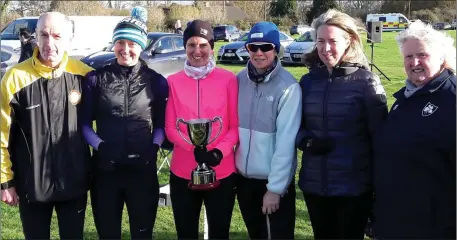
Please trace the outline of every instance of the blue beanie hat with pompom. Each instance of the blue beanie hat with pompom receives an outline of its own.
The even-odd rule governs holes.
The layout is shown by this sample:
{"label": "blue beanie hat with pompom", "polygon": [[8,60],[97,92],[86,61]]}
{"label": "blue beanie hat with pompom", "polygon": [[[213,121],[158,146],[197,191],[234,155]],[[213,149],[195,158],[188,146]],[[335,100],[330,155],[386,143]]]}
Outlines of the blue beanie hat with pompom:
{"label": "blue beanie hat with pompom", "polygon": [[113,34],[113,43],[120,39],[127,39],[135,42],[140,45],[144,50],[147,42],[147,28],[146,24],[147,18],[147,10],[142,7],[134,7],[131,12],[131,16],[124,19],[119,22],[114,29]]}

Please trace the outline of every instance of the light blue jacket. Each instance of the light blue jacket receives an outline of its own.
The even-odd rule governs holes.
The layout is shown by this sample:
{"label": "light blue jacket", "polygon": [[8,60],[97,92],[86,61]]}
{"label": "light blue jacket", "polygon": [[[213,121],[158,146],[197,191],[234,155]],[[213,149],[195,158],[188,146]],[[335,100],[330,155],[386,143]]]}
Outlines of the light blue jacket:
{"label": "light blue jacket", "polygon": [[239,146],[236,152],[236,166],[240,174],[248,178],[261,179],[268,179],[267,189],[272,192],[283,195],[294,178],[297,165],[297,151],[295,145],[295,139],[301,123],[302,101],[301,88],[294,77],[278,63],[276,67],[267,77],[264,82],[257,84],[249,79],[247,69],[242,70],[237,76],[239,87],[238,107],[239,117]]}

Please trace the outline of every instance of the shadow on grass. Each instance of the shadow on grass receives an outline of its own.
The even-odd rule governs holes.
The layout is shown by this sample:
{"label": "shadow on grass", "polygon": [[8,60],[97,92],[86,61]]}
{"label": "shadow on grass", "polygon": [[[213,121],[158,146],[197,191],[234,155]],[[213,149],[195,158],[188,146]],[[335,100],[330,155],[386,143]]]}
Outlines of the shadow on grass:
{"label": "shadow on grass", "polygon": [[[176,239],[177,237],[176,233],[174,232],[162,232],[158,233],[154,233],[153,235],[153,239]],[[84,233],[84,239],[99,239],[98,233],[93,231],[88,231]],[[123,230],[121,235],[121,239],[131,239],[130,234],[131,233],[127,230]],[[202,237],[203,239],[203,234]]]}
{"label": "shadow on grass", "polygon": [[[230,232],[230,239],[238,239],[243,240],[248,239],[247,234],[246,232]],[[296,230],[294,238],[297,239],[314,239],[313,235],[305,234],[306,235],[299,234],[298,235]],[[201,234],[200,239],[203,239],[203,235],[202,236]],[[297,230],[297,225],[296,228]]]}
{"label": "shadow on grass", "polygon": [[[168,232],[161,232],[153,235],[153,239],[176,239],[177,237],[176,233]],[[247,239],[247,233],[245,232],[230,232],[230,239],[236,239],[243,240]],[[85,232],[84,237],[84,239],[90,239],[90,240],[94,239],[99,239],[97,233],[95,232]],[[296,234],[295,239],[313,239],[312,235],[305,234],[307,235],[297,235]],[[123,231],[122,234],[121,239],[130,239],[130,233],[127,231]],[[205,234],[201,233],[199,235],[199,239],[204,239],[204,235]]]}

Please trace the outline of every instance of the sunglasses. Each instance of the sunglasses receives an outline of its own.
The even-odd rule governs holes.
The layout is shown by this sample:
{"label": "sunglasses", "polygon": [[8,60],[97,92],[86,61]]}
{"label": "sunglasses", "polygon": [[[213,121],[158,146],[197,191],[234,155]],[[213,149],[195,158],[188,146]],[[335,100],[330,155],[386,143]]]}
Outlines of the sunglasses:
{"label": "sunglasses", "polygon": [[265,52],[267,52],[273,50],[275,47],[275,45],[270,43],[266,43],[264,44],[247,44],[247,49],[252,52],[257,52],[260,48],[260,51]]}

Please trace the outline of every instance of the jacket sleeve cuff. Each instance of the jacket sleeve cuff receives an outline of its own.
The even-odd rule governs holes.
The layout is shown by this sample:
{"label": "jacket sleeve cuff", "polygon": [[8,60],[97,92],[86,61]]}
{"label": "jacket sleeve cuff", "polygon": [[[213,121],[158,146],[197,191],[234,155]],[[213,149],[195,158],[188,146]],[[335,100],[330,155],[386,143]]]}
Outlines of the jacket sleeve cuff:
{"label": "jacket sleeve cuff", "polygon": [[1,183],[1,190],[5,190],[11,188],[11,187],[15,187],[15,185],[14,180],[11,180],[4,183]]}
{"label": "jacket sleeve cuff", "polygon": [[273,193],[275,193],[281,196],[282,197],[285,193],[287,189],[287,187],[283,190],[282,188],[277,186],[273,186],[272,184],[268,183],[267,186],[267,190]]}

